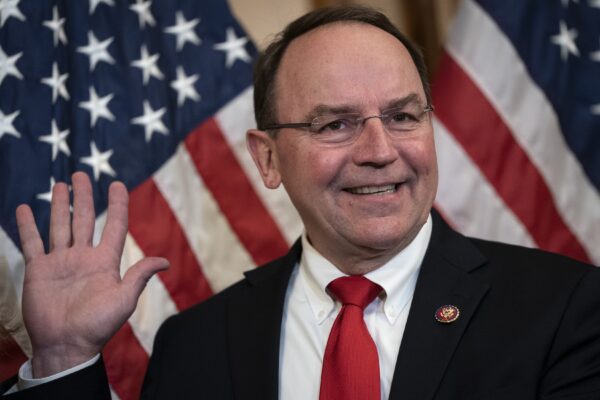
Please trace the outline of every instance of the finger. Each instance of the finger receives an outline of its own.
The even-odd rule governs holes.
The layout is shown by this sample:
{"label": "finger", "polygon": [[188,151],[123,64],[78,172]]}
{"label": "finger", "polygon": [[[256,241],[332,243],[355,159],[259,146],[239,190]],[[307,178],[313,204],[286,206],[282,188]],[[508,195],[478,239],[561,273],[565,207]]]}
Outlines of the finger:
{"label": "finger", "polygon": [[50,250],[67,248],[71,242],[71,223],[70,208],[69,193],[67,185],[64,182],[55,184],[52,192],[49,239]]}
{"label": "finger", "polygon": [[72,181],[74,197],[73,204],[73,222],[72,226],[73,238],[73,243],[83,245],[91,245],[93,236],[95,217],[92,186],[86,173],[80,172],[75,172],[72,177]]}
{"label": "finger", "polygon": [[147,283],[154,274],[160,271],[168,269],[170,263],[166,259],[158,257],[149,257],[139,261],[128,270],[123,278],[122,283],[126,303],[131,307],[131,313],[134,310],[138,299]]}
{"label": "finger", "polygon": [[109,196],[106,222],[101,239],[101,245],[109,247],[118,254],[122,254],[128,227],[128,205],[129,197],[125,185],[120,182],[113,182],[109,188]]}
{"label": "finger", "polygon": [[16,218],[21,245],[26,263],[28,263],[35,257],[44,254],[44,246],[36,226],[33,214],[29,206],[22,204],[16,210]]}

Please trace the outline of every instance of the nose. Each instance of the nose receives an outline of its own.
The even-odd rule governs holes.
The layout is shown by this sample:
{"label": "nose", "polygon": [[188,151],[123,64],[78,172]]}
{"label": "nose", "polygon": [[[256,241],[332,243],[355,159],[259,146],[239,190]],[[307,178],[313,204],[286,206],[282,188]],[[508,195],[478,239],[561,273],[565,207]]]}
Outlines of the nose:
{"label": "nose", "polygon": [[382,121],[378,116],[364,118],[363,125],[363,129],[353,146],[353,156],[354,162],[358,165],[365,165],[380,168],[395,161],[399,157],[398,152],[390,136],[386,131]]}

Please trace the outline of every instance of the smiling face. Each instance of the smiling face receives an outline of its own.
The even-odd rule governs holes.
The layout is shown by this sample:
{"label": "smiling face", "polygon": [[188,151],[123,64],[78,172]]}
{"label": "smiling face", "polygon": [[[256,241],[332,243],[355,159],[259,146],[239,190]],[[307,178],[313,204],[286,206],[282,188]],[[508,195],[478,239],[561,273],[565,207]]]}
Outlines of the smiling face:
{"label": "smiling face", "polygon": [[[431,122],[428,115],[411,138],[394,139],[384,130],[381,120],[374,118],[367,120],[359,137],[351,144],[334,146],[321,143],[311,137],[307,130],[284,128],[272,138],[262,131],[249,131],[248,145],[267,187],[275,188],[282,183],[304,222],[309,239],[315,248],[341,270],[350,274],[365,273],[382,265],[412,241],[426,220],[434,200],[437,184],[437,167]],[[409,101],[425,108],[426,102],[421,80],[406,48],[393,36],[371,25],[350,22],[328,24],[308,32],[291,42],[284,55],[276,77],[277,122],[283,123],[308,121],[323,110],[341,110],[359,113],[364,116],[380,115],[383,111]]]}

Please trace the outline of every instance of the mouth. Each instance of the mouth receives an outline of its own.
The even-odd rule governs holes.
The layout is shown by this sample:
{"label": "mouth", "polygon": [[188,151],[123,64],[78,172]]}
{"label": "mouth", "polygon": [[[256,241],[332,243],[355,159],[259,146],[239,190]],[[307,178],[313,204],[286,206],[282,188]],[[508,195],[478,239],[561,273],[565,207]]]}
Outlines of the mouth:
{"label": "mouth", "polygon": [[400,184],[387,184],[389,185],[373,186],[363,186],[344,189],[347,192],[357,195],[381,195],[390,193],[394,193],[397,191]]}

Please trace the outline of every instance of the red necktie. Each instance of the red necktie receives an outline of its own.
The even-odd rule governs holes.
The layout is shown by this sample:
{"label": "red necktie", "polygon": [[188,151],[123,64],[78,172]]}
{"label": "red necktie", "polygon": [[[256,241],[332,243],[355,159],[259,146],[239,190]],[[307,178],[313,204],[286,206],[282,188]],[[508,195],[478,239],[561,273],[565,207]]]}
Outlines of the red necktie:
{"label": "red necktie", "polygon": [[329,284],[328,288],[335,298],[341,302],[343,306],[334,323],[328,339],[324,355],[320,392],[320,400],[380,400],[380,384],[379,365],[377,349],[368,331],[363,318],[363,311],[382,290],[380,286],[370,281],[363,276],[350,276],[336,279]]}

